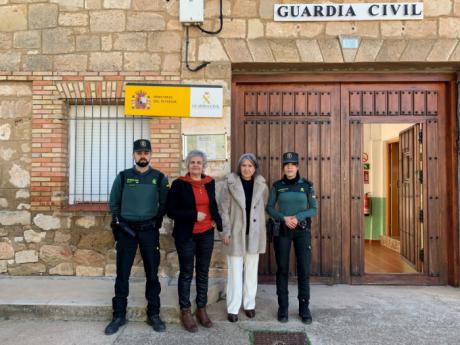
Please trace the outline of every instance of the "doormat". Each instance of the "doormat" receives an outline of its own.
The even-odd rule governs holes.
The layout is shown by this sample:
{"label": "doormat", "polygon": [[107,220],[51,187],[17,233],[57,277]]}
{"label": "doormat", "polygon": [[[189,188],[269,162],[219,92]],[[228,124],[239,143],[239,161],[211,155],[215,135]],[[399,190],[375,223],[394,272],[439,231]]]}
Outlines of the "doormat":
{"label": "doormat", "polygon": [[305,333],[301,332],[282,332],[260,331],[252,331],[252,344],[255,345],[306,345],[310,344],[307,337]]}

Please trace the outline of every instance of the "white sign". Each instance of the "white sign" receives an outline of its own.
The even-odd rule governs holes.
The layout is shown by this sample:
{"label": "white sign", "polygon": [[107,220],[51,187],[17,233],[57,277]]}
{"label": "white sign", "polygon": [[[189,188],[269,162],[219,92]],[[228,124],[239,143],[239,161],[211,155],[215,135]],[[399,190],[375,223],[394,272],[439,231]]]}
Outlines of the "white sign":
{"label": "white sign", "polygon": [[191,87],[190,104],[190,117],[223,117],[223,87]]}
{"label": "white sign", "polygon": [[423,3],[351,3],[347,4],[274,4],[274,21],[341,21],[384,20],[422,20],[424,7]]}
{"label": "white sign", "polygon": [[227,145],[226,134],[213,134],[191,135],[187,135],[183,134],[183,157],[186,157],[189,152],[196,149],[200,150],[206,153],[208,160],[212,161],[217,160],[227,160]]}

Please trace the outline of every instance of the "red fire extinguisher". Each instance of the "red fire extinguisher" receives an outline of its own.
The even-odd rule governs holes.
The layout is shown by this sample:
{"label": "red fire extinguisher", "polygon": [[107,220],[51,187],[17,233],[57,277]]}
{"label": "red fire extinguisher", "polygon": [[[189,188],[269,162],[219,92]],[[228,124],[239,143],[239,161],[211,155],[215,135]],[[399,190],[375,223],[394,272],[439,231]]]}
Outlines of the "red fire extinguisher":
{"label": "red fire extinguisher", "polygon": [[367,216],[371,215],[372,205],[371,198],[371,194],[370,192],[366,192],[364,196],[364,215]]}

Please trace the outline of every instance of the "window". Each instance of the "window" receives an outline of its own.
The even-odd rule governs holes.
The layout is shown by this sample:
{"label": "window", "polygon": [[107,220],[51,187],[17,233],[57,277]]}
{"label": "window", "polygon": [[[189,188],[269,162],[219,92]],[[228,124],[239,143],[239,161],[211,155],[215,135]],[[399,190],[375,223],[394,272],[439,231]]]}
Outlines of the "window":
{"label": "window", "polygon": [[77,100],[72,103],[68,99],[67,106],[69,117],[69,200],[70,205],[81,203],[104,203],[108,201],[112,184],[119,171],[133,166],[132,155],[132,147],[133,141],[143,138],[150,138],[150,123],[149,118],[134,116],[124,116],[124,110],[122,100],[94,99]]}

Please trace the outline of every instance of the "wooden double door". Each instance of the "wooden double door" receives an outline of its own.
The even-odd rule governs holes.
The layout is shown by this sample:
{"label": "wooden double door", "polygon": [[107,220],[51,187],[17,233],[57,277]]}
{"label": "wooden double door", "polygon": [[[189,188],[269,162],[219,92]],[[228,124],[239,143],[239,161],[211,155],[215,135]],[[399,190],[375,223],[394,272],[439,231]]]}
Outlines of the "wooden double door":
{"label": "wooden double door", "polygon": [[[313,182],[318,202],[318,215],[312,219],[312,275],[319,281],[333,283],[371,283],[376,282],[437,284],[447,282],[447,269],[446,232],[446,198],[441,197],[447,188],[445,177],[446,152],[442,150],[446,144],[441,133],[446,127],[446,83],[428,82],[407,83],[381,82],[350,83],[345,80],[338,82],[330,81],[322,82],[320,77],[313,82],[268,80],[266,76],[258,82],[248,77],[236,78],[233,87],[232,142],[233,170],[240,154],[251,151],[257,155],[260,165],[260,171],[270,185],[282,176],[281,154],[285,151],[295,151],[299,153],[301,175]],[[396,123],[400,122],[416,123],[424,147],[422,161],[425,178],[422,191],[417,192],[409,186],[401,200],[407,209],[401,220],[402,225],[416,224],[419,214],[411,200],[423,194],[423,221],[426,229],[423,240],[425,257],[419,273],[411,276],[398,275],[378,276],[364,274],[363,183],[363,123]],[[262,281],[272,279],[276,271],[276,264],[272,243],[268,243],[267,253],[260,257],[259,274]],[[406,243],[414,234],[408,225],[402,231],[403,235],[408,230]],[[295,258],[291,252],[291,274],[295,276]],[[412,255],[421,248],[412,248],[409,243],[406,255]],[[411,178],[418,172],[410,170]]]}

